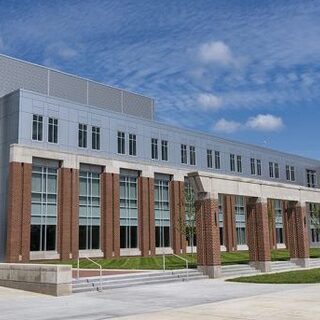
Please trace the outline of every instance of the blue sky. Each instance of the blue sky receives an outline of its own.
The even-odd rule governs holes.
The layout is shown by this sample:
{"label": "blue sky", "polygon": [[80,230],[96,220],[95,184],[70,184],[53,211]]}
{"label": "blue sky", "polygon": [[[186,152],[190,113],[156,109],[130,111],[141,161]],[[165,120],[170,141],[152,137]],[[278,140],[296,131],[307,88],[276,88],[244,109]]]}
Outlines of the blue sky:
{"label": "blue sky", "polygon": [[171,124],[207,132],[220,136],[320,159],[319,137],[320,113],[320,1],[244,0],[226,1],[176,0],[146,1],[140,0],[122,1],[4,1],[0,0],[0,52],[22,59],[45,65],[141,93],[155,98],[157,119]]}

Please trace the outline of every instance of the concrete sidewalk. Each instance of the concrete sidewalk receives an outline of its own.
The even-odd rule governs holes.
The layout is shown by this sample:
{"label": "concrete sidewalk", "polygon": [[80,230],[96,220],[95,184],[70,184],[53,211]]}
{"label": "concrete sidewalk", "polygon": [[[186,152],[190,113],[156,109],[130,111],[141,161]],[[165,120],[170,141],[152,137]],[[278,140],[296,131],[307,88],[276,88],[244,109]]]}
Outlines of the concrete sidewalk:
{"label": "concrete sidewalk", "polygon": [[272,285],[229,283],[222,280],[200,280],[187,282],[143,286],[117,289],[101,292],[92,292],[63,297],[54,297],[4,288],[0,288],[0,319],[10,320],[23,319],[44,319],[48,320],[57,319],[108,319],[120,317],[127,317],[123,319],[228,319],[312,319],[316,319],[320,311],[320,285]]}

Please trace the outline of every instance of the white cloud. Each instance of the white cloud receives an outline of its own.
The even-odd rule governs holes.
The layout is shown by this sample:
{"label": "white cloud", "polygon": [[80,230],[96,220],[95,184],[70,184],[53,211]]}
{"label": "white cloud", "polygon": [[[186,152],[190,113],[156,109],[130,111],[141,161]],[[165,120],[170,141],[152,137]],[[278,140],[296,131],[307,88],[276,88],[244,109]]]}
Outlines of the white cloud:
{"label": "white cloud", "polygon": [[221,108],[223,104],[223,102],[222,98],[217,96],[213,94],[205,93],[203,93],[198,95],[197,101],[201,106],[204,110],[213,110],[215,111]]}
{"label": "white cloud", "polygon": [[213,63],[225,65],[229,65],[233,63],[234,58],[230,49],[224,42],[220,41],[213,41],[211,42],[205,43],[200,46],[199,51],[199,57],[202,62],[207,63]]}
{"label": "white cloud", "polygon": [[250,117],[247,121],[243,123],[222,118],[216,122],[213,126],[213,130],[217,132],[230,134],[240,130],[268,131],[268,132],[281,130],[284,126],[282,118],[269,114],[264,115],[260,114],[254,117]]}
{"label": "white cloud", "polygon": [[247,128],[259,131],[277,131],[283,128],[283,122],[281,117],[277,117],[273,115],[269,114],[260,114],[255,117],[250,117],[246,123]]}
{"label": "white cloud", "polygon": [[223,118],[214,123],[213,130],[217,132],[228,133],[233,133],[237,131],[242,127],[241,123],[234,121],[229,121]]}

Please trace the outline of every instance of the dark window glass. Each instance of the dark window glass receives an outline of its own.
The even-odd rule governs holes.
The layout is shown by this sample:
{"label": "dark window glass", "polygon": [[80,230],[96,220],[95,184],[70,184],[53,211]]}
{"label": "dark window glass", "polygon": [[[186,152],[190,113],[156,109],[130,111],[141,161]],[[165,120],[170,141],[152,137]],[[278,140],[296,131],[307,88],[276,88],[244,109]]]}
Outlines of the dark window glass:
{"label": "dark window glass", "polygon": [[79,124],[78,129],[78,143],[79,147],[84,148],[88,147],[87,146],[87,125],[85,124]]}
{"label": "dark window glass", "polygon": [[168,141],[164,140],[161,141],[161,146],[162,160],[164,161],[168,161]]}
{"label": "dark window glass", "polygon": [[219,151],[215,151],[215,169],[219,169],[221,168],[220,161],[220,153]]}
{"label": "dark window glass", "polygon": [[187,146],[183,144],[181,144],[181,163],[186,164],[187,164]]}
{"label": "dark window glass", "polygon": [[92,130],[92,149],[96,150],[100,150],[100,128],[98,127],[94,127],[93,125]]}
{"label": "dark window glass", "polygon": [[41,229],[40,225],[31,225],[31,232],[30,247],[30,251],[39,251],[40,249],[40,233]]}
{"label": "dark window glass", "polygon": [[134,134],[129,134],[129,155],[136,156],[136,135]]}
{"label": "dark window glass", "polygon": [[125,154],[125,133],[123,132],[118,131],[117,137],[118,147],[118,153],[121,154]]}
{"label": "dark window glass", "polygon": [[158,139],[152,138],[151,141],[151,158],[154,159],[158,159]]}

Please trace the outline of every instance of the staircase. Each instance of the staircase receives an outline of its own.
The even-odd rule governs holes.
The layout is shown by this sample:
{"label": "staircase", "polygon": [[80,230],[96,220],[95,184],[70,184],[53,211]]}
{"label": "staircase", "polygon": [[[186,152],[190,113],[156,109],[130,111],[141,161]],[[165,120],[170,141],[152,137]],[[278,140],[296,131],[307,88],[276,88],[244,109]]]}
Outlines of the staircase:
{"label": "staircase", "polygon": [[292,262],[288,261],[273,261],[275,262],[271,262],[271,272],[276,272],[289,271],[293,271],[299,269],[301,269],[301,267]]}
{"label": "staircase", "polygon": [[[104,290],[127,287],[140,285],[170,283],[180,281],[189,281],[194,280],[207,279],[208,277],[204,275],[200,272],[195,269],[189,269],[188,272],[185,268],[181,270],[179,270],[160,272],[148,272],[132,274],[121,275],[107,276],[102,276],[102,289]],[[90,277],[86,278],[74,279],[72,283],[72,288],[73,293],[87,292],[90,291],[98,291],[100,287],[100,277]]]}
{"label": "staircase", "polygon": [[261,271],[254,268],[247,264],[238,264],[234,265],[225,265],[221,267],[222,278],[223,277],[234,277],[248,275],[252,275],[261,273]]}
{"label": "staircase", "polygon": [[309,267],[312,268],[320,268],[320,259],[318,258],[310,258],[309,263]]}

